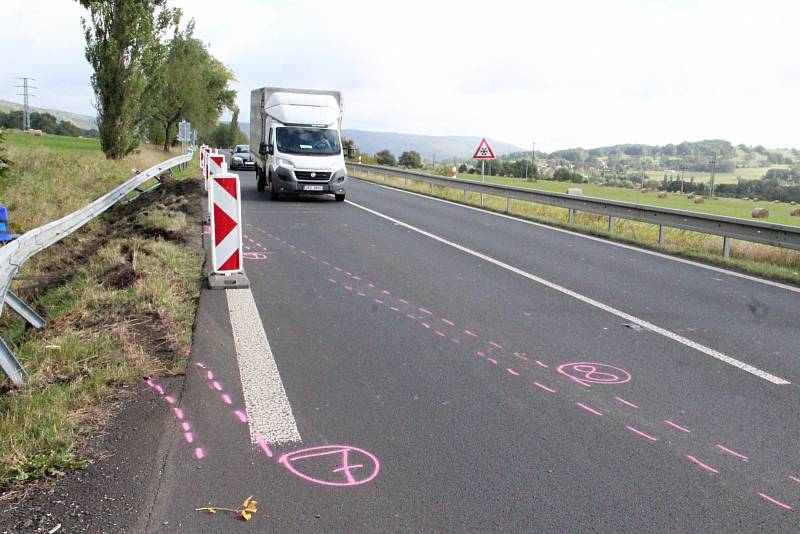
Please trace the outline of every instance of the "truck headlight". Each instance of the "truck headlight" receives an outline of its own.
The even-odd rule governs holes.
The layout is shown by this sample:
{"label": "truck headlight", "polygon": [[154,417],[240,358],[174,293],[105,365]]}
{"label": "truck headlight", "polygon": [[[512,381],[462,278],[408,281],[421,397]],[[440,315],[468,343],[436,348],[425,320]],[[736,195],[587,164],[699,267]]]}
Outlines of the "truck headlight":
{"label": "truck headlight", "polygon": [[276,158],[276,164],[289,170],[293,170],[295,166],[294,165],[291,161],[285,158],[281,158],[280,157]]}

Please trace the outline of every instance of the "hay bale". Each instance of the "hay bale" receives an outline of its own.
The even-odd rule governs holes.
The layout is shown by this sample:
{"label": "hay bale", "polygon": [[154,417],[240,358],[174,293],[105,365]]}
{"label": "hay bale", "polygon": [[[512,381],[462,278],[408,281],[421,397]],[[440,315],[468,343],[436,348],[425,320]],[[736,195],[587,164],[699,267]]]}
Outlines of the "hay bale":
{"label": "hay bale", "polygon": [[696,196],[694,199],[694,203],[696,204],[700,204],[704,203],[704,198],[701,196]]}
{"label": "hay bale", "polygon": [[791,201],[790,204],[791,205],[793,206],[797,204],[797,202],[795,201]]}
{"label": "hay bale", "polygon": [[752,211],[751,216],[754,218],[767,218],[769,217],[769,213],[767,209],[763,208],[754,208]]}
{"label": "hay bale", "polygon": [[688,199],[693,199],[695,196],[695,194],[693,193],[689,193],[687,196]]}
{"label": "hay bale", "polygon": [[666,191],[660,191],[658,194],[658,198],[667,198],[667,196],[668,196]]}
{"label": "hay bale", "polygon": [[779,204],[780,202],[780,200],[774,200],[773,203],[775,204]]}
{"label": "hay bale", "polygon": [[790,213],[791,217],[792,216],[800,217],[800,208],[794,208]]}

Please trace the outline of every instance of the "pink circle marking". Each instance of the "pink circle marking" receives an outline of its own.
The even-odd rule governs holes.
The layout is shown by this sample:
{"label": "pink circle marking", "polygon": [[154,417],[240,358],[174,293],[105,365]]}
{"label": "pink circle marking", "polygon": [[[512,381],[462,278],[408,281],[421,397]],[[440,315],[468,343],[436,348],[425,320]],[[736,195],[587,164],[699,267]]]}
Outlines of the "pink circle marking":
{"label": "pink circle marking", "polygon": [[244,252],[242,256],[246,259],[257,260],[263,260],[267,259],[267,255],[263,253],[259,252]]}
{"label": "pink circle marking", "polygon": [[[360,448],[343,445],[327,445],[316,447],[308,448],[284,454],[277,460],[291,473],[309,482],[330,486],[352,486],[359,485],[369,482],[377,476],[380,468],[379,460],[372,454]],[[311,460],[310,465],[313,459],[340,454],[340,466],[330,471],[331,479],[319,479],[304,473],[298,463],[303,460]],[[351,453],[356,457],[351,464]]]}
{"label": "pink circle marking", "polygon": [[559,365],[557,372],[578,383],[587,387],[591,384],[607,384],[605,385],[628,383],[631,379],[631,374],[624,370],[607,364],[590,362],[576,362]]}

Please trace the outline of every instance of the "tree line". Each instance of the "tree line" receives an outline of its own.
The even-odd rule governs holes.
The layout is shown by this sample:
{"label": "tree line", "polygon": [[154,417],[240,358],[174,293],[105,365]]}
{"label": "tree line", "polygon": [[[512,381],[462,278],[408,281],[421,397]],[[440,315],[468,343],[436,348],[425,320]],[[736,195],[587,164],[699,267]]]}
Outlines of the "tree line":
{"label": "tree line", "polygon": [[102,149],[108,158],[119,159],[132,152],[145,140],[162,145],[166,151],[175,140],[179,122],[186,119],[198,130],[208,132],[214,129],[223,110],[227,108],[237,113],[235,101],[236,92],[227,85],[236,79],[231,70],[211,54],[205,44],[194,36],[195,22],[191,20],[181,28],[182,10],[168,6],[167,0],[77,0],[88,12],[88,17],[81,19],[86,41],[85,56],[93,70],[91,82],[95,95],[98,118],[98,132]]}
{"label": "tree line", "polygon": [[[32,129],[41,131],[48,134],[76,137],[86,137],[96,138],[100,135],[97,129],[82,129],[70,121],[60,120],[52,114],[45,112],[32,112],[30,115],[30,125]],[[5,129],[18,128],[22,128],[23,114],[22,110],[13,110],[6,112],[0,112],[0,128]]]}

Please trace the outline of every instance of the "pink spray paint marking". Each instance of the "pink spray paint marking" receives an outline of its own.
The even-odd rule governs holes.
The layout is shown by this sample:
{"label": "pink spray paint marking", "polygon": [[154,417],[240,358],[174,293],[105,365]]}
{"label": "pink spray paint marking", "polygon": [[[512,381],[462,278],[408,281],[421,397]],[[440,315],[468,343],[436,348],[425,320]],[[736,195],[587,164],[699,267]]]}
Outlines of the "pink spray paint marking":
{"label": "pink spray paint marking", "polygon": [[789,474],[788,478],[793,481],[799,483],[800,483],[800,478],[790,475]]}
{"label": "pink spray paint marking", "polygon": [[444,337],[446,337],[446,335],[445,333],[438,330],[435,331],[435,332],[437,336]]}
{"label": "pink spray paint marking", "polygon": [[356,275],[352,275],[353,280],[360,281],[362,280],[362,278]]}
{"label": "pink spray paint marking", "polygon": [[635,428],[630,426],[626,426],[627,429],[632,432],[642,437],[651,441],[657,441],[659,440],[655,437],[645,433]]}
{"label": "pink spray paint marking", "polygon": [[172,409],[177,419],[182,420],[184,419],[184,413],[182,409],[177,407],[176,407]]}
{"label": "pink spray paint marking", "polygon": [[345,271],[344,274],[349,277],[352,276],[352,273]]}
{"label": "pink spray paint marking", "polygon": [[335,266],[334,265],[334,269],[340,272],[344,271],[343,270],[342,268]]}
{"label": "pink spray paint marking", "polygon": [[690,455],[686,455],[686,458],[700,467],[705,470],[713,473],[718,474],[719,472],[718,470],[704,463],[693,456]]}
{"label": "pink spray paint marking", "polygon": [[496,360],[492,358],[487,358],[488,361],[495,365],[499,365],[498,364],[497,360]]}
{"label": "pink spray paint marking", "polygon": [[520,376],[520,374],[516,371],[510,368],[506,368],[506,371],[511,374],[515,376]]}
{"label": "pink spray paint marking", "polygon": [[374,302],[378,304],[384,304],[384,302],[383,301],[378,299],[374,299]]}
{"label": "pink spray paint marking", "polygon": [[501,345],[493,341],[489,341],[488,344],[489,345],[495,348],[502,350],[503,348]]}
{"label": "pink spray paint marking", "polygon": [[535,360],[535,363],[539,366],[543,368],[549,368],[549,367],[546,363],[542,362],[539,360]]}
{"label": "pink spray paint marking", "polygon": [[406,317],[412,320],[416,320],[416,316],[415,316],[411,314],[406,314]]}
{"label": "pink spray paint marking", "polygon": [[432,327],[427,323],[423,322],[420,323],[424,328],[429,329]]}
{"label": "pink spray paint marking", "polygon": [[214,378],[213,372],[209,370],[208,370],[206,375],[208,380],[213,380]]}
{"label": "pink spray paint marking", "polygon": [[384,295],[391,296],[391,293],[385,289],[383,289],[382,292]]}
{"label": "pink spray paint marking", "polygon": [[530,361],[530,359],[526,356],[523,354],[518,352],[514,352],[513,355],[517,358],[524,361]]}
{"label": "pink spray paint marking", "polygon": [[205,364],[201,362],[198,362],[194,364],[196,367],[205,369],[207,367],[206,364]]}
{"label": "pink spray paint marking", "polygon": [[184,435],[186,442],[190,444],[193,443],[194,439],[193,434],[190,432],[185,432]]}
{"label": "pink spray paint marking", "polygon": [[534,386],[535,386],[550,393],[554,393],[557,391],[556,390],[549,387],[538,382],[533,382]]}
{"label": "pink spray paint marking", "polygon": [[691,431],[690,430],[671,421],[665,419],[664,423],[669,426],[680,431],[686,433],[690,433]]}
{"label": "pink spray paint marking", "polygon": [[419,306],[418,310],[423,313],[427,315],[433,315],[432,312],[424,308],[420,307]]}
{"label": "pink spray paint marking", "polygon": [[244,423],[248,422],[248,418],[246,414],[242,411],[237,409],[234,413],[241,422]]}
{"label": "pink spray paint marking", "polygon": [[456,338],[452,338],[449,340],[455,344],[460,344],[460,341]]}
{"label": "pink spray paint marking", "polygon": [[604,415],[600,412],[582,403],[578,402],[577,401],[576,405],[581,408],[588,412],[598,416]]}
{"label": "pink spray paint marking", "polygon": [[407,305],[410,303],[406,300],[401,298],[397,298],[399,299],[397,300],[403,304]]}
{"label": "pink spray paint marking", "polygon": [[309,255],[309,256],[311,259],[316,261],[317,259],[317,257],[312,255]]}
{"label": "pink spray paint marking", "polygon": [[268,256],[264,253],[258,252],[246,252],[242,254],[245,259],[256,260],[266,260]]}
{"label": "pink spray paint marking", "polygon": [[375,285],[372,283],[368,283],[368,287],[373,288],[375,288]]}
{"label": "pink spray paint marking", "polygon": [[[378,475],[380,468],[379,460],[372,454],[362,449],[354,447],[341,445],[326,445],[296,451],[282,455],[278,460],[289,472],[307,481],[321,485],[342,487],[360,485],[371,481]],[[331,470],[331,461],[335,462],[338,456],[339,465]],[[357,462],[351,463],[351,456],[355,457]]]}
{"label": "pink spray paint marking", "polygon": [[164,397],[165,402],[166,400],[169,404],[173,404],[175,403],[175,399],[171,396],[167,395],[165,396]]}
{"label": "pink spray paint marking", "polygon": [[760,496],[771,503],[788,510],[793,510],[792,506],[789,505],[767,495],[761,492],[757,492],[759,496]]}
{"label": "pink spray paint marking", "polygon": [[390,309],[395,312],[399,312],[400,311],[399,308],[398,308],[394,306],[390,306]]}
{"label": "pink spray paint marking", "polygon": [[450,326],[455,326],[455,323],[445,318],[441,318],[441,321]]}
{"label": "pink spray paint marking", "polygon": [[197,459],[203,459],[205,455],[205,454],[202,448],[195,448],[194,452]]}
{"label": "pink spray paint marking", "polygon": [[635,409],[639,409],[639,406],[624,399],[620,397],[616,396],[613,398],[622,404]]}
{"label": "pink spray paint marking", "polygon": [[578,383],[585,386],[589,386],[592,384],[620,384],[629,382],[632,376],[625,370],[606,364],[590,362],[575,362],[560,365],[557,369],[557,372]]}
{"label": "pink spray paint marking", "polygon": [[345,289],[349,291],[353,291],[353,287],[346,285],[345,284]]}
{"label": "pink spray paint marking", "polygon": [[222,394],[221,397],[223,401],[224,402],[228,405],[232,405],[232,401],[229,395],[227,394]]}
{"label": "pink spray paint marking", "polygon": [[161,395],[163,396],[165,392],[163,388],[159,385],[154,385],[154,389]]}
{"label": "pink spray paint marking", "polygon": [[464,330],[464,333],[469,336],[474,338],[478,338],[478,335],[473,332],[469,330]]}
{"label": "pink spray paint marking", "polygon": [[738,458],[745,462],[749,461],[748,460],[748,457],[742,454],[732,450],[720,444],[716,444],[715,446],[724,452],[728,454]]}
{"label": "pink spray paint marking", "polygon": [[213,388],[217,390],[218,391],[222,391],[223,388],[222,387],[218,381],[213,381],[212,384]]}
{"label": "pink spray paint marking", "polygon": [[327,280],[332,283],[335,284],[337,284],[337,281],[331,278],[328,278]]}
{"label": "pink spray paint marking", "polygon": [[358,290],[357,295],[361,297],[365,297],[366,295],[363,293],[359,291]]}
{"label": "pink spray paint marking", "polygon": [[261,449],[268,458],[273,458],[273,452],[267,443],[264,437],[261,433],[257,433],[256,438],[257,443]]}
{"label": "pink spray paint marking", "polygon": [[481,357],[485,357],[486,356],[485,353],[481,352],[482,351],[477,351],[476,354]]}
{"label": "pink spray paint marking", "polygon": [[185,431],[189,431],[191,428],[191,424],[188,422],[183,422],[181,425],[182,429]]}

